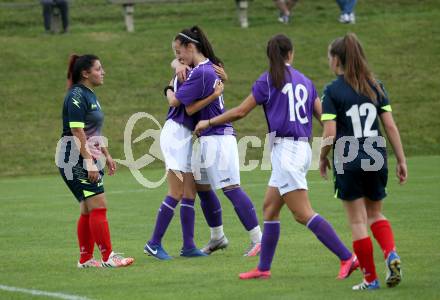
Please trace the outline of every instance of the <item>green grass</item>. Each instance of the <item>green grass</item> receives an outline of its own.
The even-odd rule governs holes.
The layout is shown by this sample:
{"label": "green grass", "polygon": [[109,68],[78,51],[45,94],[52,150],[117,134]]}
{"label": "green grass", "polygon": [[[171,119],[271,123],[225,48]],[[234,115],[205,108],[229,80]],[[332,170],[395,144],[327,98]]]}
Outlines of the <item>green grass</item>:
{"label": "green grass", "polygon": [[[389,194],[384,203],[385,214],[392,222],[398,250],[403,262],[404,279],[401,285],[394,289],[388,289],[384,287],[384,264],[380,249],[375,242],[375,255],[379,277],[384,288],[373,292],[354,292],[349,289],[361,280],[361,274],[357,271],[347,281],[340,282],[335,280],[339,264],[337,259],[323,247],[307,229],[295,222],[285,207],[281,217],[282,225],[281,236],[272,270],[273,276],[271,280],[242,282],[237,279],[237,274],[254,267],[257,262],[257,258],[243,258],[242,253],[248,244],[248,237],[228,200],[221,195],[225,229],[231,245],[227,250],[202,259],[183,259],[178,257],[168,262],[158,261],[141,253],[143,246],[153,230],[157,209],[165,194],[165,186],[155,189],[145,189],[134,180],[130,173],[123,171],[113,177],[106,177],[105,187],[109,205],[109,220],[114,248],[134,257],[136,261],[132,267],[112,270],[77,270],[76,222],[79,212],[76,202],[59,176],[24,177],[0,179],[0,252],[3,258],[0,275],[0,285],[5,285],[85,296],[92,299],[353,299],[356,294],[356,299],[438,299],[437,281],[440,276],[440,266],[438,218],[440,211],[438,184],[440,177],[437,172],[439,156],[409,158],[409,182],[399,187],[391,171],[388,189]],[[316,171],[311,171],[308,176],[311,200],[314,208],[331,222],[346,244],[350,246],[350,234],[340,201],[333,198],[332,184],[320,179]],[[260,171],[242,172],[242,184],[255,203],[260,221],[263,194],[267,184],[269,173]],[[180,221],[177,213],[162,243],[171,255],[177,256],[181,245]],[[196,218],[196,242],[200,246],[209,239],[209,231],[197,203]],[[30,299],[28,295],[0,291],[0,299]],[[150,178],[160,176],[163,171],[154,169],[147,171]],[[391,162],[390,170],[394,170],[394,162]]]}
{"label": "green grass", "polygon": [[[440,68],[440,8],[435,0],[360,1],[357,7],[358,23],[353,26],[337,24],[338,6],[325,0],[300,1],[297,7],[293,24],[286,26],[278,23],[272,1],[256,0],[251,2],[249,15],[251,27],[246,30],[240,29],[237,24],[234,1],[189,1],[184,4],[138,5],[135,12],[136,32],[132,34],[125,33],[121,8],[101,0],[75,0],[71,8],[71,33],[67,35],[43,35],[41,8],[37,5],[23,9],[0,8],[0,85],[0,156],[3,160],[0,176],[56,173],[53,158],[56,143],[61,133],[61,108],[65,90],[65,75],[68,55],[73,52],[82,53],[91,52],[100,56],[107,72],[105,85],[96,91],[106,113],[105,134],[109,139],[111,152],[115,158],[123,158],[123,130],[128,119],[134,112],[147,111],[163,123],[167,108],[162,95],[162,89],[172,75],[169,64],[172,58],[171,41],[178,31],[193,24],[199,24],[207,33],[218,55],[224,60],[230,79],[226,86],[225,97],[227,108],[237,104],[249,93],[252,83],[266,67],[265,46],[271,36],[280,32],[286,33],[294,40],[296,51],[295,66],[314,80],[319,91],[334,78],[327,66],[326,51],[328,42],[350,30],[356,32],[364,44],[372,69],[385,84],[390,95],[396,120],[400,128],[407,154],[439,154],[440,134],[438,87]],[[263,135],[266,129],[263,113],[259,110],[235,125],[239,135]],[[142,142],[138,149],[144,149],[148,146]],[[260,154],[257,149],[251,153],[256,157]],[[315,135],[319,135],[319,129],[315,129]]]}

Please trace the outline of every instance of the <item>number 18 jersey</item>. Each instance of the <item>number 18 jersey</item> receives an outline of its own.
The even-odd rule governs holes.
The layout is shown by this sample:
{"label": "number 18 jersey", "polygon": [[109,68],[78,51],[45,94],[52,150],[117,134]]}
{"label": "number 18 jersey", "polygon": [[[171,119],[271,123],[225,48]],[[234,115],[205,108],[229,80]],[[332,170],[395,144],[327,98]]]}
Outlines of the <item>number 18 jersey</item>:
{"label": "number 18 jersey", "polygon": [[314,102],[317,98],[317,92],[311,80],[301,73],[289,65],[286,65],[285,80],[281,89],[277,89],[273,84],[268,72],[263,73],[255,83],[252,88],[252,95],[254,96],[256,103],[263,106],[268,126],[269,133],[275,132],[277,137],[292,137],[296,139],[304,138],[309,139],[312,133],[312,119]]}

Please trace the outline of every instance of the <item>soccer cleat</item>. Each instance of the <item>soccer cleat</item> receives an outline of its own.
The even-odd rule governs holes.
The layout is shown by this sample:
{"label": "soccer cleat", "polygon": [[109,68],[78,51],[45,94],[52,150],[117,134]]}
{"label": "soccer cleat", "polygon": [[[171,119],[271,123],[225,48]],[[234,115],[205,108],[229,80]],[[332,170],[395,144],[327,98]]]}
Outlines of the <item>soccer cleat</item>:
{"label": "soccer cleat", "polygon": [[196,257],[204,257],[209,255],[203,252],[197,248],[192,248],[190,249],[181,249],[181,251],[180,256],[185,257],[191,258]]}
{"label": "soccer cleat", "polygon": [[259,255],[261,248],[261,242],[255,243],[252,242],[249,248],[248,248],[243,256],[251,257]]}
{"label": "soccer cleat", "polygon": [[347,260],[343,261],[341,261],[340,265],[340,269],[337,279],[341,280],[345,279],[349,277],[351,273],[359,267],[359,262],[356,255],[352,253],[352,257]]}
{"label": "soccer cleat", "polygon": [[258,270],[258,267],[247,272],[239,274],[239,278],[243,280],[254,279],[268,279],[271,277],[271,273],[270,270],[266,271],[262,271]]}
{"label": "soccer cleat", "polygon": [[387,270],[386,281],[387,286],[391,288],[397,286],[401,281],[402,277],[401,266],[400,267],[401,262],[400,258],[395,251],[391,251],[393,252],[390,252],[386,260],[386,266]]}
{"label": "soccer cleat", "polygon": [[148,242],[147,242],[144,247],[144,253],[154,257],[160,260],[170,260],[173,258],[172,257],[168,255],[168,253],[164,250],[160,244],[158,245],[149,244]]}
{"label": "soccer cleat", "polygon": [[77,265],[78,268],[100,268],[102,264],[93,258],[92,258],[83,263],[78,262]]}
{"label": "soccer cleat", "polygon": [[228,240],[224,234],[220,239],[216,240],[210,239],[208,243],[201,249],[201,251],[208,255],[218,250],[227,248],[229,243]]}
{"label": "soccer cleat", "polygon": [[107,261],[101,261],[101,266],[103,267],[116,268],[121,267],[125,267],[131,265],[134,261],[134,259],[130,257],[126,258],[125,258],[119,254],[112,251]]}
{"label": "soccer cleat", "polygon": [[377,279],[370,283],[369,283],[366,281],[365,280],[361,283],[352,287],[352,290],[372,290],[379,289],[380,287],[379,282]]}

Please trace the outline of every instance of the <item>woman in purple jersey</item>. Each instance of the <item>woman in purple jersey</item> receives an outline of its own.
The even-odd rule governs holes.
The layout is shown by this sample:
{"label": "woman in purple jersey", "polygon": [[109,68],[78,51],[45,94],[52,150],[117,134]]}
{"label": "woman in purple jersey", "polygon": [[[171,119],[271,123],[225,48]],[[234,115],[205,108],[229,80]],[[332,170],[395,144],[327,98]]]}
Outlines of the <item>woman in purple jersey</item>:
{"label": "woman in purple jersey", "polygon": [[277,35],[269,40],[267,47],[267,55],[269,59],[269,71],[262,74],[252,87],[252,93],[245,99],[241,105],[211,119],[201,121],[196,125],[195,133],[200,132],[210,127],[243,118],[258,105],[262,105],[266,116],[269,132],[275,136],[271,157],[272,165],[272,172],[264,200],[264,226],[259,266],[251,271],[239,275],[240,279],[267,278],[271,276],[270,268],[275,252],[280,233],[279,213],[285,203],[293,214],[297,222],[307,226],[325,246],[335,254],[341,261],[340,271],[337,278],[342,279],[347,278],[358,266],[357,258],[344,245],[328,222],[313,210],[308,197],[306,175],[311,163],[311,149],[308,142],[312,133],[312,113],[319,120],[321,113],[321,104],[313,83],[305,76],[290,65],[293,60],[293,47],[289,38],[284,35]]}
{"label": "woman in purple jersey", "polygon": [[[212,189],[222,189],[226,197],[231,201],[240,220],[249,234],[251,241],[250,247],[245,251],[245,256],[255,256],[260,252],[261,232],[254,206],[248,196],[240,187],[240,180],[237,145],[233,128],[230,123],[213,127],[201,133],[199,151],[193,155],[193,172],[196,180],[198,193],[201,199],[202,208],[211,230],[211,239],[203,249],[205,253],[209,254],[219,249],[226,248],[228,241],[224,235],[221,220],[221,207]],[[175,37],[175,46],[177,58],[187,65],[194,66],[188,75],[187,79],[179,88],[176,93],[170,90],[166,92],[171,105],[190,105],[212,93],[215,83],[219,78],[213,65],[222,65],[221,60],[215,56],[213,49],[205,35],[199,27],[195,26],[189,29],[184,29]],[[223,95],[199,111],[198,118],[204,120],[217,116],[224,112]]]}
{"label": "woman in purple jersey", "polygon": [[[401,185],[407,180],[407,168],[405,156],[398,129],[392,117],[392,110],[387,96],[382,84],[376,80],[370,70],[362,46],[354,33],[349,33],[343,37],[335,39],[329,46],[328,55],[330,69],[336,74],[337,78],[325,88],[323,99],[323,115],[324,127],[323,138],[331,141],[321,150],[320,161],[320,172],[323,177],[327,179],[327,169],[331,167],[327,157],[335,141],[333,166],[336,192],[335,196],[342,200],[352,232],[353,248],[359,259],[360,266],[364,273],[363,283],[353,286],[353,290],[367,290],[379,288],[379,283],[376,273],[373,254],[373,245],[368,233],[368,226],[382,249],[387,268],[386,283],[388,287],[393,287],[399,284],[401,280],[400,258],[396,251],[393,233],[390,223],[382,213],[382,201],[385,197],[388,172],[384,139],[380,132],[379,124],[380,120],[391,144],[397,160],[396,175]],[[359,163],[354,166],[348,162],[344,163],[338,171],[337,162],[338,152],[340,141],[344,140],[357,143],[357,154],[353,161]],[[381,160],[380,166],[374,169],[364,162],[370,162],[370,155],[366,156],[363,152],[370,153],[372,149],[378,154],[374,156],[375,163]]]}
{"label": "woman in purple jersey", "polygon": [[[170,105],[166,121],[160,135],[160,144],[164,159],[167,171],[168,194],[162,203],[157,216],[155,228],[151,238],[144,246],[144,252],[156,258],[163,260],[169,260],[171,258],[162,246],[162,239],[174,215],[174,210],[180,200],[181,202],[180,212],[183,240],[183,244],[180,256],[186,257],[195,257],[206,256],[206,254],[199,250],[194,243],[194,226],[195,218],[194,211],[195,187],[194,179],[191,170],[192,140],[192,133],[195,123],[194,118],[188,114],[193,114],[220,96],[223,91],[223,84],[219,80],[216,84],[212,94],[201,100],[186,107],[182,105]],[[177,90],[181,84],[176,75],[164,90],[165,95],[168,90]]]}

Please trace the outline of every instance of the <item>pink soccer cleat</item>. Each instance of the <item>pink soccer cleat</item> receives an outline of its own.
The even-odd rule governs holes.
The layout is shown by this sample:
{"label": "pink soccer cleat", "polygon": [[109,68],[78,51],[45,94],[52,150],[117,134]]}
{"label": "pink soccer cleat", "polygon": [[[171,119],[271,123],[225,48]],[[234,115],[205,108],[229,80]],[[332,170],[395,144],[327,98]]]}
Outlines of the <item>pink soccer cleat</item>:
{"label": "pink soccer cleat", "polygon": [[255,243],[252,242],[250,246],[246,251],[244,255],[245,256],[249,257],[253,257],[259,255],[261,248],[261,242]]}
{"label": "pink soccer cleat", "polygon": [[268,279],[271,277],[271,273],[270,270],[266,271],[262,271],[258,270],[258,267],[247,272],[239,274],[239,278],[243,280],[254,279]]}
{"label": "pink soccer cleat", "polygon": [[107,261],[101,261],[102,268],[103,267],[116,268],[121,267],[125,267],[131,265],[134,261],[134,259],[130,257],[126,258],[125,258],[119,254],[116,253],[112,251]]}
{"label": "pink soccer cleat", "polygon": [[359,266],[359,262],[356,255],[354,254],[353,253],[352,257],[347,260],[343,261],[341,261],[340,265],[340,269],[339,273],[337,277],[338,280],[342,280],[348,278],[352,272],[358,268]]}

